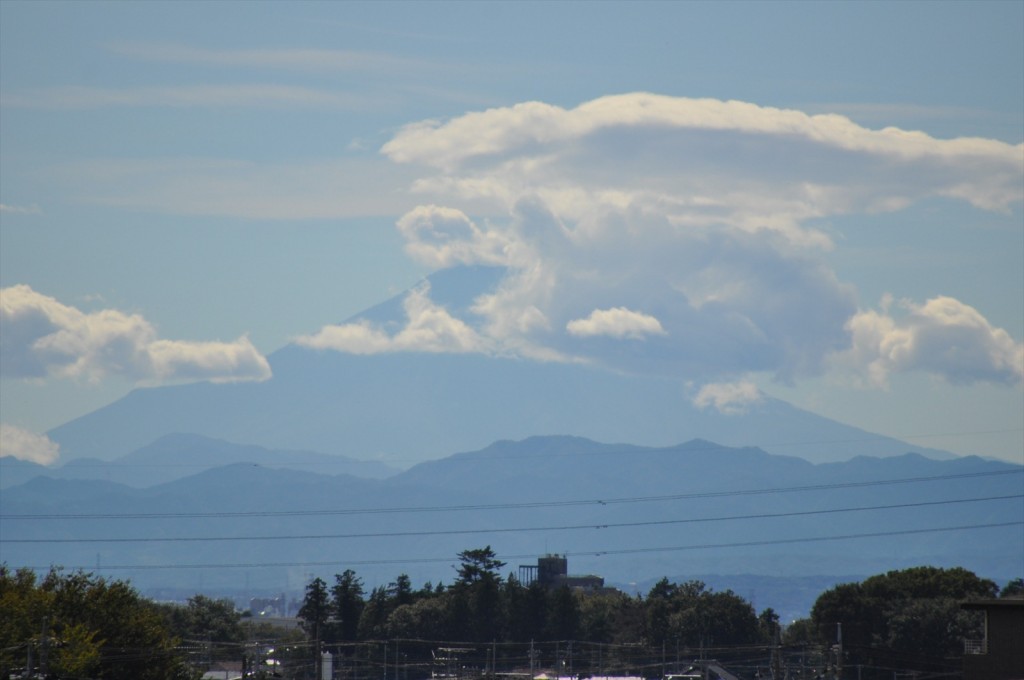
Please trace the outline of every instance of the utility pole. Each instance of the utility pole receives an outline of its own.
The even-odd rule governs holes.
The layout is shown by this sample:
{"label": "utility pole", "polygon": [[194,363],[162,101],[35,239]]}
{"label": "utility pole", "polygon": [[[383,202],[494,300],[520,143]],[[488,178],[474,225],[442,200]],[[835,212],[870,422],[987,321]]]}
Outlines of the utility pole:
{"label": "utility pole", "polygon": [[842,680],[843,672],[842,664],[843,660],[842,625],[840,621],[837,625],[837,648],[836,671],[836,680]]}
{"label": "utility pole", "polygon": [[783,676],[782,668],[781,649],[781,633],[779,624],[776,624],[774,634],[774,643],[772,651],[772,659],[771,672],[774,680],[781,680]]}
{"label": "utility pole", "polygon": [[48,625],[48,618],[44,615],[42,624],[41,637],[40,664],[41,674],[45,677],[48,672],[49,637],[47,633]]}

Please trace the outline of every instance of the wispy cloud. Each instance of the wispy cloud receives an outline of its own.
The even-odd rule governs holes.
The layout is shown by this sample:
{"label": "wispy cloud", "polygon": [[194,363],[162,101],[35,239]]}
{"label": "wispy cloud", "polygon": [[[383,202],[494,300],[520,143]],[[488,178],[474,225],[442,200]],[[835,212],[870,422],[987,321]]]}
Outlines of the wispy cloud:
{"label": "wispy cloud", "polygon": [[75,86],[67,86],[3,93],[0,105],[7,108],[76,110],[115,107],[229,108],[311,108],[343,111],[376,109],[393,100],[350,92],[271,83],[267,84],[238,84],[171,86],[154,86],[127,88],[114,88]]}
{"label": "wispy cloud", "polygon": [[42,213],[41,209],[35,204],[25,206],[6,204],[0,204],[0,213],[16,214],[23,215],[37,215]]}
{"label": "wispy cloud", "polygon": [[364,157],[284,163],[265,163],[233,159],[184,157],[145,159],[96,159],[64,164],[48,170],[48,176],[75,200],[129,209],[179,215],[209,215],[261,220],[291,220],[344,218],[362,216],[396,216],[416,205],[406,188],[416,174],[413,168],[398,168],[381,158]]}
{"label": "wispy cloud", "polygon": [[215,49],[172,43],[118,43],[109,46],[113,52],[139,59],[172,63],[239,68],[280,69],[297,71],[328,72],[389,73],[402,74],[419,73],[430,70],[453,69],[464,70],[470,66],[436,62],[420,58],[406,57],[390,53],[369,51],[299,48]]}
{"label": "wispy cloud", "polygon": [[210,380],[220,382],[264,380],[271,376],[270,364],[245,336],[231,342],[199,342],[161,339],[151,324],[142,316],[109,309],[88,313],[37,292],[27,285],[18,285],[0,290],[0,322],[3,328],[3,341],[0,345],[0,375],[4,378],[76,378],[97,381],[114,374],[144,383],[172,381]]}

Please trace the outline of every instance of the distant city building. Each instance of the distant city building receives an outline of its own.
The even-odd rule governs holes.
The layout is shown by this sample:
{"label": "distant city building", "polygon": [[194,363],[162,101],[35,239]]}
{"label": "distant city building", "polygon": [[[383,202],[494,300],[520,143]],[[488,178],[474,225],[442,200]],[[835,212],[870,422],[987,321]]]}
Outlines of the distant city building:
{"label": "distant city building", "polygon": [[286,596],[283,593],[275,597],[255,597],[250,599],[250,612],[252,616],[260,618],[267,617],[271,618],[288,617],[290,613]]}
{"label": "distant city building", "polygon": [[979,610],[984,612],[984,637],[979,640],[965,640],[963,664],[964,680],[1024,680],[1024,612],[1024,598],[1000,598],[965,602],[960,607],[969,610]]}
{"label": "distant city building", "polygon": [[595,575],[568,575],[567,559],[564,555],[551,554],[538,558],[537,565],[519,565],[519,580],[525,586],[529,586],[536,582],[547,589],[552,590],[565,586],[571,589],[587,592],[614,592],[613,588],[605,588],[603,577]]}

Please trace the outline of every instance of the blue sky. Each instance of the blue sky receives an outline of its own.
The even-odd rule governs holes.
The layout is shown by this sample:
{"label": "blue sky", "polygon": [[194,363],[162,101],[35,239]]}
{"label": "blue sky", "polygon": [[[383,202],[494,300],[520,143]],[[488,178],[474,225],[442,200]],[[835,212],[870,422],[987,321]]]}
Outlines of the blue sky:
{"label": "blue sky", "polygon": [[[3,291],[3,359],[0,392],[5,454],[53,458],[39,433],[114,400],[135,386],[196,379],[268,380],[267,354],[292,341],[339,351],[466,351],[520,354],[540,361],[583,360],[617,369],[668,372],[708,407],[737,408],[763,392],[859,427],[930,446],[1021,461],[1024,448],[1024,3],[354,3],[5,2],[0,3],[0,280]],[[400,331],[336,323],[412,285],[435,268],[465,263],[502,264],[510,269],[501,294],[480,301],[474,318],[455,319],[421,290],[407,302],[408,326]]]}

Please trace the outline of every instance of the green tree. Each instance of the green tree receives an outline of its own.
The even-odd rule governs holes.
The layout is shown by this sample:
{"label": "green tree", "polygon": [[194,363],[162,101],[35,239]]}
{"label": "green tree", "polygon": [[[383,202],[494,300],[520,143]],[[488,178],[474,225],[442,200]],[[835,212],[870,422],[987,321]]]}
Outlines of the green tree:
{"label": "green tree", "polygon": [[460,564],[457,570],[459,578],[457,584],[470,585],[486,580],[501,583],[500,570],[506,563],[499,560],[489,545],[484,548],[461,551],[458,555]]}
{"label": "green tree", "polygon": [[397,607],[387,619],[387,633],[392,638],[439,640],[451,639],[448,614],[448,604],[443,596],[417,599],[414,603]]}
{"label": "green tree", "polygon": [[358,578],[353,570],[347,569],[341,574],[335,575],[335,584],[331,590],[332,599],[331,604],[333,615],[337,621],[338,640],[348,642],[358,640],[359,623],[365,604],[363,597],[364,593],[362,581]]}
{"label": "green tree", "polygon": [[995,597],[999,587],[993,581],[979,577],[969,570],[957,567],[947,569],[925,566],[893,571],[867,578],[863,583],[864,590],[870,596],[878,599],[897,600],[943,597],[957,598],[978,597]]}
{"label": "green tree", "polygon": [[546,626],[546,637],[550,640],[574,640],[578,638],[582,619],[579,600],[574,592],[566,586],[561,586],[550,593]]}
{"label": "green tree", "polygon": [[460,632],[467,639],[478,641],[491,641],[497,639],[502,633],[504,625],[501,620],[502,606],[502,578],[499,571],[506,564],[498,559],[489,545],[484,548],[464,551],[458,554],[460,564],[458,568],[458,578],[454,586],[451,599],[453,619],[456,623],[463,619],[467,623]]}
{"label": "green tree", "polygon": [[387,621],[393,609],[386,587],[380,586],[372,590],[360,617],[358,632],[360,640],[378,640],[387,638]]}
{"label": "green tree", "polygon": [[321,578],[316,577],[306,586],[304,600],[297,617],[301,620],[301,624],[307,635],[316,636],[325,628],[330,613],[326,583]]}
{"label": "green tree", "polygon": [[794,647],[809,646],[817,643],[818,637],[812,620],[808,617],[795,620],[783,629],[782,642],[784,645]]}
{"label": "green tree", "polygon": [[754,643],[758,638],[758,619],[751,605],[731,591],[717,593],[707,589],[703,582],[691,581],[677,585],[662,579],[651,589],[646,602],[646,637],[656,648],[668,643],[694,647],[709,644],[713,641],[717,645],[734,645]]}
{"label": "green tree", "polygon": [[[664,644],[670,635],[671,622],[673,614],[677,614],[680,603],[678,596],[680,591],[679,587],[666,578],[662,578],[649,591],[646,602],[646,626],[647,638],[654,646],[659,647]],[[703,590],[703,583],[699,586]]]}
{"label": "green tree", "polygon": [[21,569],[12,574],[5,564],[0,567],[0,665],[3,678],[25,665],[31,652],[35,670],[54,677],[88,677],[100,680],[173,680],[189,678],[195,675],[176,648],[177,644],[157,606],[142,597],[125,582],[108,580],[81,571],[70,573],[54,568],[40,580],[29,570]]}
{"label": "green tree", "polygon": [[997,584],[962,568],[915,567],[873,576],[860,583],[842,584],[821,594],[812,608],[811,616],[820,645],[829,646],[836,641],[841,623],[845,663],[879,666],[895,666],[925,671],[943,672],[958,669],[963,637],[981,637],[980,620],[975,613],[960,611],[959,603],[965,599],[995,597]]}
{"label": "green tree", "polygon": [[865,592],[861,583],[845,583],[836,586],[819,595],[812,608],[811,615],[816,641],[820,647],[827,649],[836,642],[841,628],[842,636],[848,660],[852,663],[867,664],[873,661],[872,651],[880,642],[877,636],[884,623],[885,613],[884,606]]}
{"label": "green tree", "polygon": [[71,632],[82,646],[86,654],[91,654],[87,640],[87,632],[93,633],[92,640],[100,640],[98,665],[91,673],[103,680],[140,680],[190,677],[194,673],[185,666],[176,648],[177,640],[173,638],[157,607],[151,602],[144,599],[126,582],[111,581],[82,572],[67,574],[52,570],[43,581],[42,587],[53,592],[54,635],[61,640],[66,631]]}
{"label": "green tree", "polygon": [[758,620],[752,605],[730,590],[720,592],[707,592],[701,598],[702,612],[707,622],[707,630],[714,644],[728,646],[750,644],[758,641]]}
{"label": "green tree", "polygon": [[317,576],[306,586],[304,600],[298,614],[302,628],[306,635],[314,641],[314,645],[310,647],[309,655],[315,668],[320,662],[321,645],[330,633],[327,623],[330,615],[330,604],[326,582]]}
{"label": "green tree", "polygon": [[171,604],[157,605],[174,635],[184,641],[192,643],[202,642],[211,644],[213,648],[211,657],[219,660],[234,659],[238,656],[237,645],[246,638],[241,625],[241,614],[236,610],[232,601],[228,599],[213,599],[201,594],[190,597],[185,605]]}
{"label": "green tree", "polygon": [[527,587],[523,587],[518,581],[508,580],[505,586],[506,630],[510,639],[519,642],[528,642],[532,639],[539,639],[545,627],[548,606],[547,593],[543,586],[536,582]]}
{"label": "green tree", "polygon": [[982,637],[976,612],[961,609],[959,600],[951,598],[913,599],[890,613],[887,623],[887,632],[884,644],[889,649],[905,658],[932,660],[959,655],[965,638]]}
{"label": "green tree", "polygon": [[780,619],[777,613],[771,608],[766,608],[758,617],[758,634],[761,642],[769,643],[774,643],[780,628]]}
{"label": "green tree", "polygon": [[99,632],[81,623],[75,623],[64,626],[55,655],[55,662],[54,667],[61,673],[73,678],[78,677],[89,677],[100,665],[102,660],[101,641],[97,639]]}
{"label": "green tree", "polygon": [[398,576],[395,581],[389,584],[388,589],[389,595],[393,601],[395,607],[410,604],[414,601],[415,596],[412,587],[410,577],[403,573]]}
{"label": "green tree", "polygon": [[1000,590],[999,595],[1000,598],[1017,597],[1015,598],[1024,597],[1024,578],[1017,578],[1010,581]]}
{"label": "green tree", "polygon": [[28,646],[35,644],[42,628],[44,620],[51,608],[52,593],[44,591],[38,586],[36,574],[31,570],[23,568],[13,572],[4,564],[0,564],[0,617],[0,677],[8,678],[14,669],[22,667],[27,660]]}

